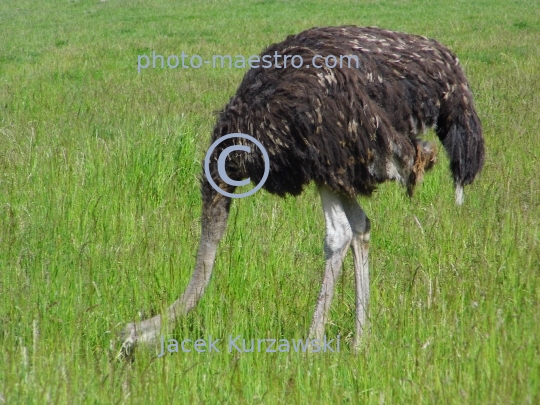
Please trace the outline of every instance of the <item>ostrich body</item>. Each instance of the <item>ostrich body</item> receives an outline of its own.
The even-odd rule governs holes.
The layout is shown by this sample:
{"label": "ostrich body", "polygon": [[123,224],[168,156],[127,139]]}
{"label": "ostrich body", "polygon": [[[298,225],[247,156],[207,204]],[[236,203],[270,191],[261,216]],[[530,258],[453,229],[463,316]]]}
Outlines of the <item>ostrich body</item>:
{"label": "ostrich body", "polygon": [[[322,202],[326,227],[324,248],[326,262],[322,285],[309,333],[311,338],[322,339],[335,285],[348,247],[353,251],[356,295],[356,345],[365,329],[369,296],[368,251],[370,221],[356,200],[357,195],[370,195],[379,183],[396,179],[412,194],[415,186],[436,161],[436,148],[433,143],[420,140],[416,135],[433,126],[448,155],[458,204],[463,202],[463,186],[472,182],[483,166],[484,150],[481,123],[474,108],[471,90],[455,56],[446,47],[431,39],[370,27],[345,26],[310,29],[269,47],[260,55],[281,56],[270,68],[255,67],[248,71],[237,91],[219,115],[212,137],[212,142],[229,133],[247,133],[261,142],[269,154],[270,174],[263,187],[268,191],[280,195],[299,195],[307,184],[314,181],[318,186]],[[213,189],[206,178],[201,177],[202,229],[194,273],[185,291],[167,310],[166,319],[171,324],[196,306],[210,280],[219,242],[225,231],[231,200]],[[237,180],[250,177],[255,184],[261,180],[264,170],[263,155],[253,147],[252,153],[232,152],[226,160],[226,170],[230,178]],[[127,325],[124,331],[123,352],[130,352],[137,342],[155,342],[164,322],[162,315]],[[216,159],[224,149],[235,144],[248,144],[244,139],[236,138],[221,142],[211,157],[211,176],[222,190],[232,193],[236,189],[219,178]],[[339,62],[340,55],[356,56],[358,60],[330,68],[321,62],[333,54]],[[305,63],[300,69],[286,64],[286,55],[300,55]],[[317,54],[320,68],[306,66]]]}

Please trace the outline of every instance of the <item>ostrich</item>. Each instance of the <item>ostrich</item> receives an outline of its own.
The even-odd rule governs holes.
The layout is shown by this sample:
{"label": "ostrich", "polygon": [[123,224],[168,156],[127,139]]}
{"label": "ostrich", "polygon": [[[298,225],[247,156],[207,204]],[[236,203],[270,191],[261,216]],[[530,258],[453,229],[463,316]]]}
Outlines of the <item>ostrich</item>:
{"label": "ostrich", "polygon": [[[484,143],[481,124],[474,107],[472,93],[456,56],[444,46],[432,39],[371,27],[341,26],[308,29],[262,51],[261,59],[277,61],[269,66],[252,67],[245,75],[236,93],[219,115],[212,136],[212,142],[230,133],[244,133],[256,138],[267,150],[270,162],[270,173],[264,185],[265,190],[280,196],[299,195],[308,183],[315,181],[321,197],[326,228],[324,247],[326,261],[322,284],[309,332],[309,338],[322,339],[336,281],[349,246],[353,252],[356,298],[354,347],[366,329],[369,292],[368,249],[370,234],[370,221],[356,199],[358,195],[370,196],[380,182],[395,180],[404,185],[410,197],[416,185],[436,161],[436,144],[420,140],[418,133],[433,127],[449,157],[457,204],[463,203],[463,186],[471,183],[482,168],[484,160]],[[210,280],[219,242],[225,231],[231,199],[215,190],[203,175],[201,182],[202,206],[202,229],[195,268],[186,290],[167,310],[165,316],[159,315],[143,321],[128,324],[123,332],[122,354],[128,355],[137,343],[154,343],[166,321],[171,325],[196,306]],[[253,148],[250,153],[236,151],[228,155],[225,168],[229,177],[236,180],[249,178],[257,184],[263,176],[264,161],[260,150]],[[232,138],[219,144],[211,158],[211,177],[222,190],[232,194],[236,188],[220,178],[217,168],[217,157],[226,147],[248,143],[244,138]],[[301,55],[304,65],[298,66],[299,57],[293,60],[294,55]]]}

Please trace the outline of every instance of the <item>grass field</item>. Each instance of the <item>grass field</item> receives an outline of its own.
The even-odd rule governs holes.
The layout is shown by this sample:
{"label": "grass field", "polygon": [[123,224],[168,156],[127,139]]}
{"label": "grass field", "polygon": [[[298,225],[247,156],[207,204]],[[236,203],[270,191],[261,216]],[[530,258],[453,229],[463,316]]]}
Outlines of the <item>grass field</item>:
{"label": "grass field", "polygon": [[[325,404],[336,403],[419,404],[540,404],[540,9],[536,1],[329,1],[103,1],[7,1],[0,3],[0,404],[86,403]],[[485,133],[487,154],[483,174],[466,190],[464,206],[455,206],[448,162],[444,155],[411,200],[398,184],[384,184],[372,198],[359,200],[372,222],[370,257],[371,283],[371,328],[356,356],[349,347],[354,327],[354,285],[351,256],[347,257],[326,330],[329,339],[341,335],[341,352],[307,356],[297,353],[180,353],[157,358],[152,350],[139,350],[134,363],[117,362],[111,345],[126,322],[160,312],[180,294],[191,276],[200,230],[201,205],[198,180],[217,110],[221,109],[238,86],[246,69],[147,69],[137,73],[138,54],[252,55],[294,33],[317,25],[372,25],[433,37],[457,53],[471,84]],[[318,193],[312,185],[301,197],[280,199],[264,192],[234,202],[226,235],[220,245],[212,283],[195,311],[185,318],[169,337],[181,339],[242,337],[300,339],[307,334],[322,277],[324,224]]]}

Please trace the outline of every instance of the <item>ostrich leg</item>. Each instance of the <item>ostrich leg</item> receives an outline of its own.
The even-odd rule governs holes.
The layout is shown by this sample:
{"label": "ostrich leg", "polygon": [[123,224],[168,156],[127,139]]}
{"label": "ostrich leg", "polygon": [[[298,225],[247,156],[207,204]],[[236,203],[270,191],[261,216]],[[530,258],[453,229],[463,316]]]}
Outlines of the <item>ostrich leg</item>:
{"label": "ostrich leg", "polygon": [[366,327],[366,323],[369,298],[369,280],[368,257],[368,249],[370,234],[370,221],[358,203],[355,198],[342,197],[342,203],[353,232],[353,238],[351,243],[354,259],[355,285],[356,291],[356,333],[354,343],[355,350],[359,345],[361,336]]}
{"label": "ostrich leg", "polygon": [[[217,247],[224,233],[227,222],[231,199],[216,192],[205,179],[202,184],[201,190],[203,202],[203,210],[201,219],[202,228],[195,268],[191,278],[185,291],[167,310],[167,316],[166,320],[172,327],[180,316],[184,315],[194,308],[203,294],[210,280],[216,255]],[[122,332],[123,342],[119,357],[129,357],[137,343],[154,343],[161,331],[164,321],[161,314],[143,321],[128,324]],[[220,183],[222,189],[233,192],[234,188]]]}
{"label": "ostrich leg", "polygon": [[324,248],[326,259],[325,271],[323,279],[322,285],[309,334],[310,338],[323,339],[325,325],[333,296],[335,284],[340,272],[343,259],[353,238],[353,233],[340,198],[325,186],[319,186],[319,192],[321,197],[326,225],[326,234]]}

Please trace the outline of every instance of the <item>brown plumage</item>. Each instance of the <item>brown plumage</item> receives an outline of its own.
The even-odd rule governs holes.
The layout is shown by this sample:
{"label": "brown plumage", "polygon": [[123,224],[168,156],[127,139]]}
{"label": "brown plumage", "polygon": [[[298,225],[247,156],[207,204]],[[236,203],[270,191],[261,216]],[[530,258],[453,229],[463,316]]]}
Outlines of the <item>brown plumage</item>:
{"label": "brown plumage", "polygon": [[[279,195],[301,193],[303,186],[313,180],[337,192],[349,195],[370,194],[380,182],[390,179],[398,179],[411,190],[420,174],[411,170],[418,159],[417,134],[427,128],[434,127],[450,158],[455,185],[470,184],[482,167],[484,158],[484,148],[481,125],[473,105],[472,93],[456,57],[445,47],[432,39],[370,27],[345,26],[340,27],[314,28],[289,37],[283,42],[269,46],[261,55],[300,55],[305,63],[301,68],[283,67],[283,56],[280,69],[273,62],[270,68],[259,67],[248,71],[236,93],[220,114],[211,140],[233,132],[246,133],[258,139],[269,152],[271,169],[264,189]],[[238,152],[228,160],[227,170],[232,178],[251,178],[256,184],[263,175],[263,162],[260,153],[249,154]],[[354,55],[358,57],[358,69],[354,60],[348,68],[343,58],[343,67],[317,69],[309,65],[315,55],[327,56]],[[237,141],[223,142],[214,155],[215,160],[222,149]],[[325,65],[320,57],[317,64]]]}

